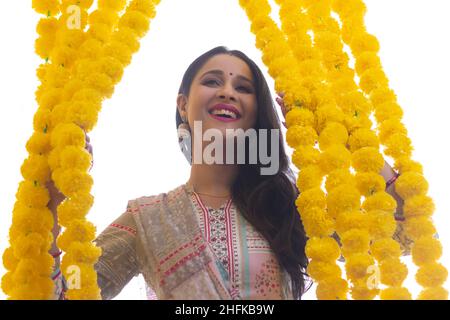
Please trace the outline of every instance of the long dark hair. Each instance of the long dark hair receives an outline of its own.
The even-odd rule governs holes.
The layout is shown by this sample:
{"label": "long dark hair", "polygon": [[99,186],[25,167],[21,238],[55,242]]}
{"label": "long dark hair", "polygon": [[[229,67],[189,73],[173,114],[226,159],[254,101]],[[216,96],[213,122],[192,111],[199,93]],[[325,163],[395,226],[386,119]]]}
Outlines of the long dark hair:
{"label": "long dark hair", "polygon": [[[230,50],[223,46],[219,46],[198,57],[188,68],[185,73],[178,93],[188,97],[193,80],[200,68],[212,57],[218,54],[228,54],[239,58],[246,62],[252,72],[255,84],[257,103],[257,118],[255,129],[265,129],[269,132],[273,129],[278,129],[280,133],[279,138],[279,171],[274,175],[260,175],[260,168],[264,166],[258,160],[256,164],[246,164],[240,165],[238,176],[232,186],[231,191],[234,202],[246,220],[259,232],[264,236],[269,243],[280,264],[291,276],[294,299],[299,299],[310,287],[310,279],[306,272],[308,261],[305,252],[307,238],[300,217],[295,205],[295,201],[299,194],[295,181],[295,176],[289,165],[289,160],[285,151],[280,127],[280,123],[268,85],[259,67],[241,51],[235,50]],[[176,114],[176,128],[182,121],[177,107]],[[266,139],[268,144],[266,150],[271,150],[270,145],[271,139]]]}

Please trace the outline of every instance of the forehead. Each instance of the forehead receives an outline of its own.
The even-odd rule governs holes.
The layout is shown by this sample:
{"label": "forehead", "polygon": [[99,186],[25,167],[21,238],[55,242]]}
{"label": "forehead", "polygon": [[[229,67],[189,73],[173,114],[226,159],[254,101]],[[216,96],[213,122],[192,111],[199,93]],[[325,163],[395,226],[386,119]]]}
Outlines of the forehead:
{"label": "forehead", "polygon": [[253,80],[252,72],[246,62],[241,59],[237,57],[226,54],[220,54],[216,55],[209,59],[199,71],[197,76],[201,76],[205,72],[210,70],[217,69],[223,71],[227,76],[231,73],[234,75],[241,75]]}

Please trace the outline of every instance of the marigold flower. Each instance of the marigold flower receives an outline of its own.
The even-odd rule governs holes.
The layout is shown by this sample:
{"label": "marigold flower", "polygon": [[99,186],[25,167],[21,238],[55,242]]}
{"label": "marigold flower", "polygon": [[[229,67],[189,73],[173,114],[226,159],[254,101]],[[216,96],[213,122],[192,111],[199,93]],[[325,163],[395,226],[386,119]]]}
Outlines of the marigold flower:
{"label": "marigold flower", "polygon": [[368,128],[359,128],[361,129],[354,130],[351,134],[348,139],[348,144],[349,148],[352,153],[359,149],[363,148],[364,147],[371,147],[378,148],[379,146],[379,140],[375,133],[376,132],[374,132]]}
{"label": "marigold flower", "polygon": [[327,202],[328,213],[333,217],[336,217],[339,213],[349,211],[356,210],[360,208],[360,194],[354,186],[350,185],[342,185],[335,188],[328,193]]}
{"label": "marigold flower", "polygon": [[366,197],[370,196],[378,192],[384,191],[386,186],[385,180],[381,175],[374,172],[358,172],[355,176],[356,185],[361,194],[362,194]]}
{"label": "marigold flower", "polygon": [[319,164],[320,167],[323,172],[328,173],[334,170],[339,169],[349,169],[351,162],[351,154],[344,145],[331,145],[320,155]]}
{"label": "marigold flower", "polygon": [[34,181],[24,180],[19,183],[19,187],[16,196],[17,200],[21,201],[21,202],[34,208],[41,208],[46,206],[50,199],[47,188]]}
{"label": "marigold flower", "polygon": [[336,260],[340,257],[340,248],[336,240],[330,237],[311,237],[307,242],[305,250],[306,254],[309,258],[317,261],[332,262]]}
{"label": "marigold flower", "polygon": [[310,237],[326,237],[332,235],[334,232],[334,222],[325,211],[325,210],[318,207],[311,207],[301,211],[301,218],[306,234]]}
{"label": "marigold flower", "polygon": [[380,298],[383,300],[411,300],[412,296],[408,289],[403,287],[389,287],[389,288],[382,290],[380,294]]}
{"label": "marigold flower", "polygon": [[374,259],[367,253],[355,253],[346,258],[346,262],[345,266],[347,277],[352,281],[366,277],[368,272],[368,268],[375,263]]}
{"label": "marigold flower", "polygon": [[367,211],[376,210],[380,210],[388,212],[395,212],[397,206],[397,202],[396,201],[391,195],[384,191],[379,191],[381,192],[377,192],[370,196],[365,199],[362,205],[363,209]]}
{"label": "marigold flower", "polygon": [[333,145],[343,144],[344,146],[347,142],[348,138],[348,134],[347,130],[344,125],[336,122],[328,122],[324,129],[321,132],[319,138],[319,145],[321,150],[324,150]]}
{"label": "marigold flower", "polygon": [[343,212],[339,214],[336,218],[336,230],[339,235],[341,235],[347,231],[353,229],[368,230],[368,219],[367,215],[363,213],[358,209],[356,210]]}
{"label": "marigold flower", "polygon": [[343,246],[343,254],[345,258],[353,254],[358,253],[366,253],[369,249],[370,236],[367,230],[361,229],[350,229],[341,234],[340,235],[340,239]]}
{"label": "marigold flower", "polygon": [[345,169],[337,169],[330,172],[326,178],[325,187],[325,189],[329,192],[333,189],[343,184],[352,185],[356,184],[355,183],[354,177],[351,173],[347,168],[343,168]]}
{"label": "marigold flower", "polygon": [[428,190],[428,183],[425,179],[420,173],[414,172],[404,172],[400,176],[395,183],[395,189],[402,199],[406,199],[416,195],[426,194]]}
{"label": "marigold flower", "polygon": [[400,287],[405,280],[408,274],[408,269],[406,265],[398,258],[387,258],[380,263],[380,274],[381,276],[380,281],[384,284],[393,287]]}
{"label": "marigold flower", "polygon": [[415,264],[419,266],[431,263],[437,260],[439,260],[442,255],[442,245],[439,240],[428,236],[426,237],[421,237],[415,241],[412,247],[412,258]]}
{"label": "marigold flower", "polygon": [[295,203],[300,212],[304,211],[303,210],[311,208],[316,206],[322,209],[325,209],[326,205],[326,198],[325,194],[322,190],[321,188],[313,188],[315,189],[310,189],[300,193],[299,197],[296,199]]}
{"label": "marigold flower", "polygon": [[312,146],[304,146],[300,145],[295,149],[292,155],[292,161],[295,166],[299,169],[310,165],[314,165],[317,164],[320,158],[320,151],[315,148]]}
{"label": "marigold flower", "polygon": [[323,175],[324,175],[319,166],[315,165],[311,165],[301,169],[297,179],[297,186],[300,192],[313,188],[316,188],[321,186]]}
{"label": "marigold flower", "polygon": [[28,158],[24,161],[21,167],[21,172],[23,177],[28,180],[33,181],[38,181],[43,186],[50,177],[50,169],[47,162],[47,157],[40,155],[34,154],[30,154]]}
{"label": "marigold flower", "polygon": [[418,297],[418,300],[448,300],[448,292],[445,288],[441,287],[433,287],[431,288],[426,288],[422,290]]}
{"label": "marigold flower", "polygon": [[329,278],[319,282],[316,289],[316,295],[319,300],[346,300],[347,298],[348,286],[347,281],[338,277],[334,278]]}
{"label": "marigold flower", "polygon": [[309,126],[307,127],[302,126],[294,125],[289,127],[286,133],[286,140],[289,146],[293,148],[297,148],[298,146],[305,145],[314,145],[318,138],[315,129]]}
{"label": "marigold flower", "polygon": [[377,148],[371,147],[364,147],[359,149],[352,154],[352,165],[356,171],[363,172],[373,172],[380,173],[383,167],[384,167],[385,161],[383,157]]}
{"label": "marigold flower", "polygon": [[328,278],[337,278],[341,277],[342,272],[339,266],[334,262],[326,262],[314,260],[311,260],[308,265],[307,269],[307,273],[314,279],[319,282]]}
{"label": "marigold flower", "polygon": [[426,216],[413,216],[405,220],[404,225],[405,231],[412,240],[416,240],[422,237],[427,237],[432,236],[437,232],[430,217]]}
{"label": "marigold flower", "polygon": [[286,115],[286,123],[287,127],[291,127],[292,125],[307,126],[313,126],[314,124],[314,115],[310,110],[303,108],[297,107],[293,107]]}
{"label": "marigold flower", "polygon": [[408,219],[414,216],[428,216],[432,215],[435,209],[435,205],[433,199],[426,195],[419,195],[411,197],[405,200],[403,210],[404,216]]}
{"label": "marigold flower", "polygon": [[441,286],[446,281],[448,276],[448,272],[446,268],[440,263],[436,262],[431,262],[420,266],[420,267],[415,276],[416,280],[418,284],[424,287],[436,287]]}

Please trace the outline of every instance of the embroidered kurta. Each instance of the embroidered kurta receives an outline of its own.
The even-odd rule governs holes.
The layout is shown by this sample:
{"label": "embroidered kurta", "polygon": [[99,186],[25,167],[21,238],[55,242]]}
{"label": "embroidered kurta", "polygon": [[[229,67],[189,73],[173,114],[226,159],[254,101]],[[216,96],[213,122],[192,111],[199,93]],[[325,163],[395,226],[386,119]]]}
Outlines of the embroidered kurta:
{"label": "embroidered kurta", "polygon": [[205,206],[198,195],[187,185],[182,185],[171,191],[155,196],[143,197],[129,201],[126,212],[99,235],[95,242],[104,250],[96,267],[99,285],[102,290],[102,298],[107,299],[113,298],[135,276],[142,273],[146,282],[159,299],[292,299],[290,276],[279,264],[268,243],[239,212],[230,198],[221,208],[215,209]]}
{"label": "embroidered kurta", "polygon": [[[149,294],[159,299],[194,299],[199,300],[222,299],[293,299],[290,276],[279,264],[267,241],[241,214],[231,198],[220,208],[216,209],[205,206],[198,195],[189,185],[184,184],[166,193],[152,196],[145,196],[129,201],[126,211],[100,234],[95,241],[96,245],[102,248],[102,255],[95,266],[103,300],[114,298],[133,277],[142,274],[150,290]],[[401,219],[397,219],[398,228],[394,237],[402,246],[405,255],[409,253],[410,240],[402,236]]]}

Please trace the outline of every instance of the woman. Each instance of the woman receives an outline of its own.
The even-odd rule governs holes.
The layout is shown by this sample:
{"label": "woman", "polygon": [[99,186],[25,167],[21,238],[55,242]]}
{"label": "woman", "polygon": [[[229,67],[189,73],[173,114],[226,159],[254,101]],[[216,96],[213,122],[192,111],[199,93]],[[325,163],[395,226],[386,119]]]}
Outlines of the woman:
{"label": "woman", "polygon": [[[166,193],[130,200],[125,212],[97,237],[95,242],[103,251],[96,268],[103,299],[112,299],[135,276],[142,272],[147,284],[154,290],[158,299],[300,299],[311,283],[306,271],[308,260],[305,254],[306,235],[294,203],[298,195],[294,175],[289,166],[289,160],[284,149],[282,135],[278,135],[278,171],[270,176],[261,174],[262,163],[259,158],[256,163],[235,164],[208,163],[195,161],[195,152],[202,154],[208,144],[198,138],[211,129],[218,130],[226,138],[226,129],[279,129],[280,124],[268,86],[259,67],[242,52],[221,47],[217,47],[200,56],[188,68],[183,78],[177,99],[176,122],[183,152],[191,165],[190,178],[186,183]],[[59,201],[56,189],[49,187],[53,196],[49,206],[55,214]],[[267,149],[274,152],[273,139],[264,139]],[[392,173],[390,166],[383,174],[387,181]],[[246,153],[251,150],[250,141],[244,145]],[[57,257],[58,250],[54,244],[51,253]],[[201,124],[201,130],[194,130],[195,121]],[[277,101],[283,109],[282,101]]]}

